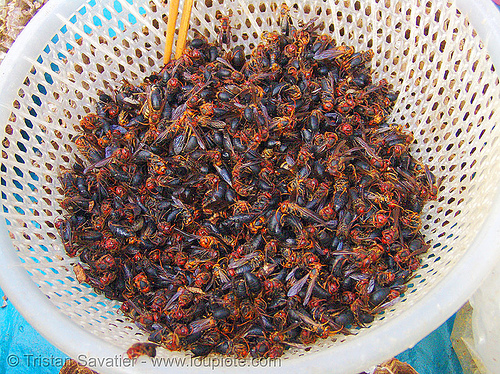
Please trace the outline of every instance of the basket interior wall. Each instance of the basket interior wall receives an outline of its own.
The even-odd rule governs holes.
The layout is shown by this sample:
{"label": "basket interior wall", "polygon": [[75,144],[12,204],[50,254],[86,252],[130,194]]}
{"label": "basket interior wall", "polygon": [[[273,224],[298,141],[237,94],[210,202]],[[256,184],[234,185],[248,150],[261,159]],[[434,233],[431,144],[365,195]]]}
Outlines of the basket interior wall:
{"label": "basket interior wall", "polygon": [[[358,334],[368,333],[393,315],[402,313],[423,297],[454,265],[468,248],[485,218],[496,190],[498,170],[498,127],[500,95],[499,81],[487,54],[472,27],[452,3],[392,0],[338,1],[287,1],[295,25],[300,20],[306,22],[316,17],[322,31],[333,35],[338,44],[352,45],[359,49],[373,48],[373,69],[377,78],[386,78],[400,94],[390,120],[413,131],[416,139],[412,149],[417,158],[428,164],[437,178],[443,178],[438,201],[428,203],[424,210],[424,233],[432,246],[401,302],[377,318],[369,329],[358,330]],[[12,102],[0,104],[10,108],[11,115],[7,123],[3,124],[1,179],[2,204],[14,245],[22,262],[32,279],[57,307],[83,327],[108,341],[126,348],[143,334],[116,312],[118,305],[95,293],[91,288],[76,281],[72,269],[73,260],[66,256],[53,223],[62,213],[57,201],[62,198],[57,176],[61,167],[70,168],[76,149],[71,140],[76,133],[73,127],[85,113],[91,112],[100,88],[109,93],[123,78],[135,83],[161,68],[168,8],[159,1],[119,0],[91,0],[70,19],[61,19],[60,31],[29,59],[33,66]],[[277,30],[277,9],[282,2],[204,0],[194,2],[190,36],[195,35],[194,28],[213,41],[216,37],[218,14],[231,15],[235,45],[242,44],[250,51],[258,42],[262,32]],[[324,349],[354,337],[331,339],[318,343],[312,350]]]}

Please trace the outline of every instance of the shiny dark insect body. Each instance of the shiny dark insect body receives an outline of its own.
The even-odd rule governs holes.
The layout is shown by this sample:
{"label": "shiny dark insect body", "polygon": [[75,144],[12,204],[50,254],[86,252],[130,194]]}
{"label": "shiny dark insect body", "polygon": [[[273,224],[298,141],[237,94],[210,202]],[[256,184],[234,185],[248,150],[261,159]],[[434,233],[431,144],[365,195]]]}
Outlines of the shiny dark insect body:
{"label": "shiny dark insect body", "polygon": [[67,213],[54,223],[68,256],[80,256],[81,263],[74,267],[79,281],[88,283],[109,298],[122,301],[121,311],[150,335],[151,343],[139,343],[128,350],[129,358],[155,354],[157,345],[172,350],[190,350],[196,357],[215,353],[240,357],[280,357],[289,347],[302,348],[335,333],[349,334],[349,328],[368,325],[383,308],[395,304],[429,246],[421,234],[420,211],[427,200],[436,198],[438,184],[430,169],[408,153],[414,135],[386,121],[397,97],[385,80],[373,82],[370,66],[373,53],[338,44],[329,36],[318,34],[313,21],[300,27],[284,4],[279,10],[280,32],[268,32],[248,56],[240,45],[231,49],[231,27],[228,17],[221,17],[217,45],[201,37],[192,40],[182,57],[135,85],[124,80],[113,94],[100,94],[95,112],[82,118],[74,142],[87,163],[77,162],[72,169],[60,172],[61,206]]}

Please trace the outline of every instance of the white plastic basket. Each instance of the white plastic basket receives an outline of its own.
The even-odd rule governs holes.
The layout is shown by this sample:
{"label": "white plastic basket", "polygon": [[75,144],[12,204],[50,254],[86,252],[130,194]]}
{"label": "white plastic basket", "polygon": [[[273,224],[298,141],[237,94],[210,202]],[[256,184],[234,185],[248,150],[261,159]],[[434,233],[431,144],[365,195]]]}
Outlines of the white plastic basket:
{"label": "white plastic basket", "polygon": [[[391,357],[411,346],[446,320],[467,300],[496,263],[499,256],[500,196],[496,191],[499,180],[500,85],[492,63],[500,64],[500,17],[489,0],[457,1],[460,12],[453,1],[389,0],[313,0],[308,2],[284,0],[291,7],[294,19],[306,21],[316,16],[339,42],[374,51],[373,69],[377,78],[385,77],[400,93],[391,119],[412,129],[417,140],[412,152],[428,165],[438,178],[444,177],[438,200],[427,205],[423,211],[424,233],[432,244],[401,302],[377,317],[370,326],[349,337],[338,336],[318,342],[309,352],[288,350],[278,367],[258,367],[270,371],[356,373]],[[50,0],[30,23],[8,54],[0,69],[1,195],[7,226],[0,222],[0,286],[27,320],[55,346],[73,358],[119,358],[132,343],[146,339],[142,332],[117,312],[118,305],[76,281],[71,267],[75,260],[68,258],[52,223],[62,212],[57,203],[59,198],[57,174],[60,166],[70,166],[76,149],[72,143],[73,125],[84,115],[92,110],[98,89],[115,87],[121,78],[136,82],[161,67],[167,8],[158,0]],[[283,1],[239,0],[195,1],[191,25],[215,41],[216,12],[230,14],[236,43],[251,47],[263,31],[277,29],[275,8]],[[147,360],[132,367],[118,364],[93,367],[100,372],[213,371],[210,367],[177,366],[155,368]],[[162,352],[163,357],[186,357],[181,353]],[[233,371],[234,365],[216,368],[220,372]],[[253,367],[249,364],[237,370],[248,371]]]}

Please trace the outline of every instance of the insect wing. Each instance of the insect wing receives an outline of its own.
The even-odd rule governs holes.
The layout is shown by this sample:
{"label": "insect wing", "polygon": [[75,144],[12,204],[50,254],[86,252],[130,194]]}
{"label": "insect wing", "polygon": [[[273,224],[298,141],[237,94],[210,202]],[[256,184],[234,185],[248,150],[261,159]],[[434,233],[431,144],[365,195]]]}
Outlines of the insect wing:
{"label": "insect wing", "polygon": [[298,294],[303,287],[306,283],[309,277],[310,273],[308,273],[299,280],[288,290],[287,295],[288,297],[292,297]]}

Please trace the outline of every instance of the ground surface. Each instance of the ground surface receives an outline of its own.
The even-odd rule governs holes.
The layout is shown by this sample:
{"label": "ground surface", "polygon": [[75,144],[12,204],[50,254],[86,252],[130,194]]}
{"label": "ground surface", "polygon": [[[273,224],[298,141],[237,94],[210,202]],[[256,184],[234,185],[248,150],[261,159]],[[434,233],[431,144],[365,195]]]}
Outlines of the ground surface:
{"label": "ground surface", "polygon": [[30,19],[31,19],[36,12],[47,0],[0,0],[0,62],[2,61],[6,53],[16,38]]}

